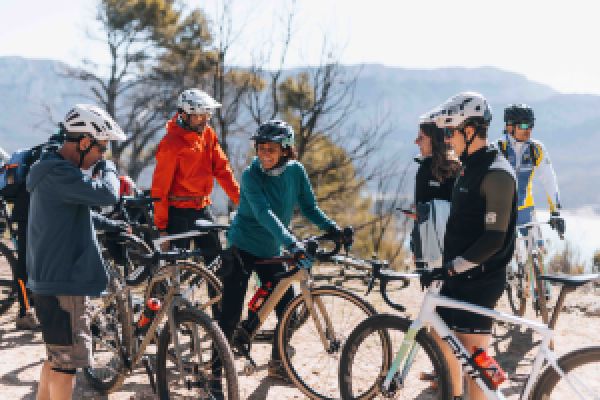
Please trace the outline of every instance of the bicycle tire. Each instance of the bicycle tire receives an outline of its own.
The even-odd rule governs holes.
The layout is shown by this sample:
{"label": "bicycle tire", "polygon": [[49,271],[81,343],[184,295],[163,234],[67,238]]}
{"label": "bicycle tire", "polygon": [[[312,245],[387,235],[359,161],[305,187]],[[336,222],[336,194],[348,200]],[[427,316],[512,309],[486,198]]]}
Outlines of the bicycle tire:
{"label": "bicycle tire", "polygon": [[[579,370],[579,380],[594,385],[591,389],[594,393],[592,398],[596,399],[600,398],[600,381],[598,378],[597,372],[600,367],[600,346],[596,346],[577,349],[562,356],[558,360],[559,367],[567,374],[573,374],[573,371],[582,366],[588,365],[589,369],[584,377]],[[573,391],[561,392],[562,387],[561,384],[562,378],[556,370],[549,364],[533,386],[531,400],[553,400],[571,398],[577,397]]]}
{"label": "bicycle tire", "polygon": [[[416,393],[391,393],[382,394],[380,386],[397,350],[390,339],[394,330],[404,333],[409,329],[411,323],[409,319],[398,316],[386,314],[380,314],[368,318],[360,323],[350,334],[342,351],[339,374],[339,383],[341,398],[345,400],[350,399],[399,398],[416,398]],[[433,372],[437,379],[437,390],[435,391],[429,388],[430,382],[422,382],[427,386],[424,390],[433,391],[431,397],[427,397],[427,393],[422,392],[418,394],[418,398],[432,398],[446,400],[452,399],[452,389],[447,362],[439,346],[423,327],[417,334],[415,340],[424,352],[422,360],[429,360],[431,364],[427,369],[433,368]],[[373,383],[367,382],[365,391],[357,394],[353,394],[353,363],[361,345],[371,334],[377,332],[381,339],[381,344],[381,363],[371,363],[367,365],[380,368],[373,372],[375,377]],[[403,386],[408,390],[420,390],[407,379]],[[421,355],[416,355],[416,364],[412,366],[411,371],[423,367],[419,363]],[[375,350],[369,348],[368,354],[374,354]],[[395,397],[396,394],[400,394],[402,397]],[[386,332],[387,337],[381,333]],[[419,380],[415,376],[414,380]]]}
{"label": "bicycle tire", "polygon": [[527,302],[525,295],[525,291],[530,289],[528,289],[525,277],[524,265],[518,263],[518,270],[517,274],[513,274],[507,281],[506,288],[506,292],[510,308],[515,315],[521,317],[525,314]]}
{"label": "bicycle tire", "polygon": [[544,287],[544,281],[540,279],[541,271],[539,264],[540,260],[537,256],[533,255],[531,260],[533,269],[534,277],[535,290],[537,298],[537,303],[543,323],[548,326],[549,321],[548,304],[546,299],[546,295]]}
{"label": "bicycle tire", "polygon": [[[178,331],[181,324],[188,330],[190,325],[196,326],[204,331],[202,338],[209,337],[212,342],[211,346],[206,348],[208,354],[207,361],[198,360],[192,369],[197,373],[203,368],[214,366],[214,356],[219,357],[221,363],[226,384],[222,386],[226,392],[222,398],[230,400],[239,400],[239,394],[238,383],[233,354],[225,337],[215,321],[202,311],[192,308],[181,310],[176,310],[174,316]],[[177,375],[177,367],[176,363],[170,369],[166,363],[174,357],[169,352],[169,345],[171,341],[171,332],[167,322],[161,333],[159,339],[157,355],[157,388],[160,399],[164,400],[173,398],[170,391],[178,389],[175,384],[179,381],[175,375],[174,382],[170,382],[168,378],[169,372],[173,372]],[[210,396],[211,383],[216,382],[208,380],[203,376],[201,381],[192,383],[196,385],[209,385],[202,388],[202,392]],[[186,360],[186,365],[194,362],[187,361]],[[186,383],[184,379],[184,391]],[[183,347],[180,340],[180,347]],[[189,342],[193,345],[193,340]],[[214,373],[211,368],[210,373]]]}
{"label": "bicycle tire", "polygon": [[0,241],[0,255],[6,259],[10,271],[0,268],[0,316],[7,312],[18,299],[18,289],[15,284],[14,277],[15,271],[17,267],[17,258],[14,251],[3,242]]}
{"label": "bicycle tire", "polygon": [[[125,310],[128,305],[118,296],[113,295],[111,301],[105,308],[105,312],[95,315],[91,315],[91,325],[95,322],[94,317],[103,318],[110,314],[109,309],[112,305],[116,314],[115,320],[110,323],[101,324],[100,320],[98,325],[115,329],[112,333],[115,337],[114,347],[110,351],[114,351],[119,355],[114,359],[109,359],[108,363],[113,365],[103,365],[95,359],[93,365],[83,368],[84,375],[86,379],[93,388],[102,394],[107,394],[118,390],[122,385],[126,377],[124,369],[123,348],[131,352],[131,340],[133,337],[133,323],[131,319],[132,313]],[[107,378],[102,376],[102,372],[103,368],[113,370],[116,372],[113,377]],[[98,356],[94,342],[92,348],[92,357]]]}
{"label": "bicycle tire", "polygon": [[[317,340],[321,344],[313,319],[308,310],[302,294],[295,297],[286,308],[277,327],[276,336],[276,343],[281,359],[283,367],[292,381],[304,394],[313,399],[325,399],[336,398],[339,392],[337,374],[339,363],[339,356],[344,342],[350,332],[359,322],[368,317],[376,314],[375,310],[370,304],[360,297],[344,289],[332,286],[325,286],[311,289],[311,293],[316,312],[320,301],[334,326],[335,336],[328,344],[330,348],[326,349],[321,345],[314,345],[312,340],[306,340],[312,327]],[[336,309],[338,302],[329,310],[325,304],[328,299],[332,301],[343,300],[347,306],[352,304],[352,308],[346,307],[342,304]],[[322,310],[318,310],[319,320],[324,328]]]}

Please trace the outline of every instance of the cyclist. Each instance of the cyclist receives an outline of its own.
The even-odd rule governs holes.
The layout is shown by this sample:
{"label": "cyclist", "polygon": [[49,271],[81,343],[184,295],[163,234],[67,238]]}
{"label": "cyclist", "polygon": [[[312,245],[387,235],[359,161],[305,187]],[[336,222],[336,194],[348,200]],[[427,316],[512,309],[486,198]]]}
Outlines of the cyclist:
{"label": "cyclist", "polygon": [[515,170],[518,184],[518,213],[517,224],[523,224],[534,221],[534,202],[532,190],[532,183],[535,175],[541,180],[547,195],[551,216],[552,223],[558,230],[560,234],[564,233],[565,223],[558,212],[561,207],[558,185],[555,172],[546,149],[539,140],[530,139],[535,122],[534,112],[532,108],[525,104],[511,104],[505,110],[505,138],[498,141],[498,145],[502,152]]}
{"label": "cyclist", "polygon": [[[429,223],[433,217],[429,211],[432,206],[432,200],[442,200],[450,203],[454,183],[460,169],[460,164],[449,147],[444,141],[443,129],[438,128],[435,124],[436,109],[424,114],[420,118],[419,130],[414,143],[418,145],[420,152],[420,156],[414,159],[419,165],[416,175],[414,199],[417,213],[414,228],[411,234],[411,246],[416,260],[429,259],[427,255],[428,242],[443,243],[443,233],[441,228],[439,240],[430,240],[421,237],[421,225]],[[436,207],[442,208],[442,204],[448,203],[435,202]],[[436,256],[442,255],[436,251]],[[445,219],[441,225],[445,226]],[[427,232],[436,230],[427,229]]]}
{"label": "cyclist", "polygon": [[[447,100],[441,107],[441,111],[436,120],[437,126],[444,129],[446,140],[460,157],[463,167],[453,189],[451,210],[445,234],[442,272],[445,277],[441,292],[445,296],[492,309],[504,291],[506,281],[505,271],[514,251],[517,200],[515,175],[511,166],[495,147],[488,145],[487,132],[492,116],[487,101],[481,94],[473,92],[463,92]],[[490,345],[492,319],[463,311],[442,308],[439,313],[445,321],[456,333],[459,339],[469,351],[476,346],[485,349]],[[449,365],[455,398],[462,399],[462,384],[461,367],[448,345],[442,345],[443,350]],[[485,399],[484,395],[476,384],[468,379],[470,399]],[[424,287],[430,285],[432,275],[441,271],[421,275]]]}
{"label": "cyclist", "polygon": [[[233,332],[240,319],[250,275],[254,270],[262,283],[270,282],[276,284],[275,274],[285,271],[285,265],[255,265],[256,260],[273,257],[281,254],[281,246],[286,247],[306,268],[311,265],[302,244],[288,229],[296,205],[298,205],[302,214],[322,230],[341,234],[338,226],[322,212],[318,206],[309,180],[303,165],[297,161],[294,148],[294,131],[290,125],[280,120],[271,120],[262,124],[251,138],[254,142],[257,155],[242,174],[241,197],[239,208],[228,233],[228,242],[229,246],[223,261],[228,272],[223,281],[222,314],[219,323],[226,336],[231,340]],[[273,343],[272,356],[268,371],[270,377],[288,380],[281,364],[278,352]],[[293,298],[293,291],[289,288],[276,307],[276,314],[279,319],[286,306]]]}
{"label": "cyclist", "polygon": [[[60,127],[65,135],[65,143],[55,152],[47,152],[31,169],[27,178],[27,189],[31,194],[28,229],[27,264],[29,275],[28,286],[32,291],[47,353],[47,358],[42,367],[37,399],[59,399],[72,398],[76,369],[90,365],[92,340],[87,312],[88,296],[98,296],[107,287],[107,275],[95,234],[90,207],[112,205],[118,201],[119,180],[113,162],[101,160],[110,140],[125,140],[122,130],[105,111],[93,105],[79,104],[68,112]],[[100,162],[98,177],[93,179],[81,172]]]}
{"label": "cyclist", "polygon": [[[24,184],[18,187],[11,215],[11,221],[17,223],[17,264],[14,273],[15,285],[17,289],[19,308],[15,323],[17,330],[34,330],[39,327],[39,323],[32,308],[34,304],[29,292],[26,288],[27,280],[26,255],[27,241],[27,229],[29,212],[30,196]],[[63,138],[61,134],[51,135],[47,143],[43,144],[42,151],[52,151],[62,144]]]}
{"label": "cyclist", "polygon": [[[559,210],[561,206],[556,175],[551,163],[548,152],[540,141],[531,139],[532,130],[535,122],[534,112],[532,108],[525,104],[512,104],[505,108],[505,138],[498,141],[498,146],[515,170],[518,184],[518,214],[517,221],[518,225],[529,223],[535,221],[534,202],[532,188],[533,179],[535,175],[542,183],[546,193],[551,215],[550,224],[562,236],[565,231],[565,221],[560,216]],[[534,228],[532,232],[539,242],[540,246],[544,246],[540,228]],[[550,297],[550,284],[545,282],[546,296]],[[521,229],[520,234],[527,235],[527,229]]]}
{"label": "cyclist", "polygon": [[[165,125],[167,133],[159,144],[156,155],[156,165],[152,182],[152,196],[162,200],[155,203],[154,210],[155,225],[163,235],[182,233],[193,229],[196,220],[201,219],[215,221],[210,208],[211,201],[210,197],[213,187],[213,178],[217,180],[233,203],[239,204],[239,187],[225,154],[219,144],[216,133],[208,123],[215,109],[222,106],[206,93],[198,89],[186,89],[179,95],[177,103],[178,110],[174,117]],[[206,251],[205,261],[209,264],[222,251],[217,233],[212,233],[194,238],[196,246]],[[181,239],[172,244],[179,248],[188,248],[190,239]]]}

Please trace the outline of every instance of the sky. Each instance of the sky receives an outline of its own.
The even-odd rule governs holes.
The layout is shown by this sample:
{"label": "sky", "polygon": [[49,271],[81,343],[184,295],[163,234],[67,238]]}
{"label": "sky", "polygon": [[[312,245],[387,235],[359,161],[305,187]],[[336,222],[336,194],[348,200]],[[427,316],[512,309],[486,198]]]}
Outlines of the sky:
{"label": "sky", "polygon": [[[250,65],[261,55],[274,48],[272,55],[277,56],[285,18],[291,9],[295,10],[295,18],[292,24],[293,35],[286,66],[294,66],[319,63],[323,58],[324,36],[335,57],[345,64],[374,63],[407,68],[469,67],[492,66],[523,74],[530,79],[546,84],[562,92],[600,94],[600,54],[598,50],[600,2],[592,0],[485,0],[446,1],[442,0],[373,0],[365,1],[341,0],[233,0],[231,6],[234,37],[230,62],[239,65]],[[0,0],[0,56],[15,55],[33,58],[48,58],[76,64],[84,57],[101,62],[108,59],[107,51],[101,42],[88,39],[85,31],[98,35],[95,17],[96,0],[37,0]],[[217,21],[222,0],[185,0],[187,7],[202,6],[210,18]],[[277,57],[272,57],[271,67],[275,65]]]}

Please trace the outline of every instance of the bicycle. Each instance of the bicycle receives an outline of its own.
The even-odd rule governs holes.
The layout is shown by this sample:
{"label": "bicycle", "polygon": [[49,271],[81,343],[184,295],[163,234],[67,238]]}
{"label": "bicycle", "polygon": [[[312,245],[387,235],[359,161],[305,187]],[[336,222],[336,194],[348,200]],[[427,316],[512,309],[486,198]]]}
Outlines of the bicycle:
{"label": "bicycle", "polygon": [[[554,330],[545,325],[501,312],[481,307],[439,295],[440,285],[436,282],[427,290],[418,315],[414,321],[396,315],[382,314],[370,317],[359,324],[350,335],[343,349],[340,363],[339,382],[342,399],[400,398],[424,398],[451,399],[452,390],[447,363],[440,349],[428,332],[431,328],[449,345],[463,366],[463,372],[469,375],[484,392],[488,399],[505,399],[500,390],[485,378],[484,371],[475,363],[472,355],[462,344],[437,313],[436,306],[464,310],[513,324],[526,326],[542,336],[540,348],[534,359],[532,370],[521,393],[521,399],[566,399],[572,396],[582,399],[600,399],[600,382],[597,378],[597,372],[600,367],[600,347],[587,347],[570,352],[558,358],[550,348]],[[586,283],[600,279],[600,273],[580,276],[542,276],[541,279],[563,284],[562,298],[570,291]],[[421,380],[419,371],[423,371],[424,364],[432,369],[437,381],[437,391],[431,394],[430,383]],[[364,354],[378,359],[356,361],[358,355]],[[399,346],[390,339],[396,335],[401,337]],[[415,279],[419,274],[396,274]],[[587,367],[586,371],[574,371],[581,366]],[[373,340],[368,340],[374,332]],[[546,361],[546,368],[541,372]]]}
{"label": "bicycle", "polygon": [[[311,278],[311,270],[298,267],[293,256],[279,256],[256,262],[261,264],[284,263],[292,266],[290,270],[276,276],[278,282],[257,311],[253,324],[246,320],[239,323],[233,334],[232,345],[234,352],[247,359],[243,372],[247,375],[254,373],[257,367],[251,356],[251,346],[255,341],[256,334],[290,286],[295,282],[299,282],[300,292],[287,306],[275,330],[275,345],[280,357],[283,367],[293,384],[308,397],[314,399],[329,399],[337,396],[337,370],[340,351],[350,329],[361,320],[368,316],[375,314],[375,310],[368,302],[346,290],[333,286],[316,286]],[[335,248],[330,251],[318,250],[318,241],[334,241],[330,234],[304,240],[308,253],[318,261],[326,261],[341,248],[341,241],[335,241]],[[348,246],[348,242],[343,243]]]}
{"label": "bicycle", "polygon": [[[8,231],[8,237],[12,243],[12,247],[7,244],[4,240],[0,240],[0,257],[5,258],[6,264],[0,262],[0,315],[6,313],[12,306],[18,298],[18,292],[19,288],[15,285],[15,272],[17,268],[17,253],[16,249],[17,233],[10,216],[7,203],[5,199],[0,196],[0,235],[4,236]],[[21,290],[25,290],[24,284]]]}
{"label": "bicycle", "polygon": [[[536,315],[541,315],[544,324],[549,324],[548,303],[550,300],[545,288],[549,284],[541,282],[540,277],[543,273],[543,263],[541,255],[541,250],[535,233],[543,223],[536,222],[532,222],[517,226],[518,231],[523,230],[527,231],[526,235],[518,234],[515,252],[516,271],[509,265],[507,269],[507,280],[506,291],[510,307],[514,314],[518,316],[524,316],[526,309],[527,300],[530,296],[532,300],[532,307],[536,311]],[[565,238],[560,235],[561,240]]]}
{"label": "bicycle", "polygon": [[[109,290],[101,299],[101,306],[97,306],[91,313],[94,365],[84,369],[85,377],[95,389],[106,394],[117,390],[138,365],[142,364],[148,374],[153,391],[158,393],[161,399],[177,398],[188,396],[197,396],[205,398],[239,399],[238,384],[232,352],[218,325],[201,308],[206,308],[208,303],[200,307],[188,300],[188,294],[181,284],[181,260],[201,255],[201,250],[166,252],[156,251],[148,255],[135,255],[136,261],[143,264],[142,279],[130,281],[111,269]],[[150,278],[149,287],[159,285],[166,290],[162,297],[162,306],[145,330],[135,327],[134,316],[136,311],[132,301],[131,291],[137,282]],[[146,350],[153,342],[157,344],[156,361],[156,383]],[[224,373],[219,376],[213,375],[212,365],[218,361],[223,367]],[[144,298],[146,303],[151,292],[147,289]],[[158,329],[166,319],[165,329]],[[132,235],[120,234],[130,240]]]}
{"label": "bicycle", "polygon": [[[111,215],[114,218],[124,220],[132,229],[134,236],[122,236],[116,240],[110,234],[105,236],[102,241],[110,256],[106,258],[121,266],[123,277],[136,286],[140,285],[150,277],[143,275],[144,265],[136,266],[129,254],[136,256],[151,254],[160,251],[162,243],[166,241],[197,236],[228,229],[228,225],[216,224],[207,221],[199,220],[194,230],[180,234],[159,237],[152,221],[151,205],[156,199],[149,197],[137,197],[123,196]],[[209,312],[207,305],[218,305],[222,296],[222,285],[215,273],[220,265],[220,257],[216,258],[210,265],[206,266],[201,263],[189,261],[181,265],[180,284],[186,285],[189,291],[188,300],[199,307],[203,303],[203,311]],[[155,284],[146,286],[146,296],[156,295],[160,288]],[[203,254],[199,252],[193,254]]]}

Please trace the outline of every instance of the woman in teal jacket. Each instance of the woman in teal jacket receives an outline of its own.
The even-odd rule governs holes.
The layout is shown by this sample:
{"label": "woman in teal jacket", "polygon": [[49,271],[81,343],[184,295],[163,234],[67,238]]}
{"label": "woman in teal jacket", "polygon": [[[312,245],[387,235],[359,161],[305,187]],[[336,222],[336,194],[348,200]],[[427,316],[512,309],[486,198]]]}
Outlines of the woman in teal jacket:
{"label": "woman in teal jacket", "polygon": [[[262,283],[271,282],[276,285],[275,274],[285,271],[285,265],[255,265],[257,260],[281,255],[282,246],[286,248],[299,260],[310,265],[310,261],[306,256],[303,245],[288,229],[296,204],[304,216],[324,231],[340,233],[338,226],[319,209],[307,174],[302,164],[295,159],[294,148],[294,133],[292,127],[280,120],[271,120],[261,125],[256,134],[250,138],[255,141],[257,155],[242,174],[240,204],[228,234],[229,247],[223,260],[223,271],[229,271],[223,280],[222,312],[218,321],[224,333],[230,340],[236,326],[240,320],[250,275],[254,270]],[[274,344],[269,369],[269,376],[287,379],[279,361],[279,355]],[[288,303],[293,299],[293,291],[289,289],[276,308],[276,314],[279,319]]]}

